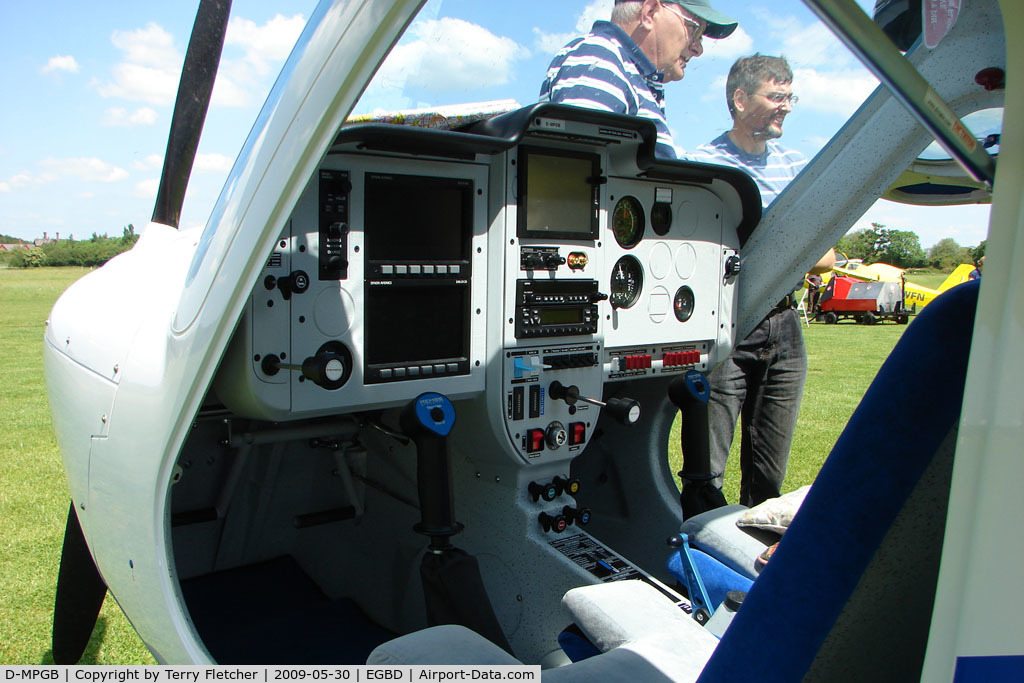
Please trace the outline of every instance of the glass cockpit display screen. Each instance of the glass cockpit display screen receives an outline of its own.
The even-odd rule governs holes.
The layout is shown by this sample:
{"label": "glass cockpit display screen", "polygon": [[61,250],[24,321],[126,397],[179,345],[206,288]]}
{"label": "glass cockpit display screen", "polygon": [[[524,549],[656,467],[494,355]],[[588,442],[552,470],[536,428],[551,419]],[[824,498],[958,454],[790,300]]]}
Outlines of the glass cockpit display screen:
{"label": "glass cockpit display screen", "polygon": [[598,230],[600,161],[598,155],[590,154],[521,148],[518,163],[518,182],[519,192],[517,233],[521,237],[576,239],[596,239]]}
{"label": "glass cockpit display screen", "polygon": [[473,181],[466,179],[368,173],[366,177],[364,220],[366,236],[366,258],[371,261],[406,262],[468,261],[472,234]]}
{"label": "glass cockpit display screen", "polygon": [[471,179],[367,172],[365,179],[363,218],[365,253],[364,330],[364,382],[375,383],[469,373],[471,252],[474,227],[475,185]]}

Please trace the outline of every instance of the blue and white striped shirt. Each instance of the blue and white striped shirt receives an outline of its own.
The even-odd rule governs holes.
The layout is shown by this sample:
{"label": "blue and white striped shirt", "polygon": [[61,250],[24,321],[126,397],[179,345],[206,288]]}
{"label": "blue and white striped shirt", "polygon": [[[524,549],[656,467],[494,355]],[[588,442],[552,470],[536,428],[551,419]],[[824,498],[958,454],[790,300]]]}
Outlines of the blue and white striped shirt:
{"label": "blue and white striped shirt", "polygon": [[724,133],[709,143],[699,146],[690,156],[694,161],[732,166],[741,169],[751,176],[759,188],[763,207],[766,209],[785,188],[799,173],[807,163],[806,157],[798,151],[785,148],[775,140],[768,140],[766,152],[762,154],[749,154],[742,150],[729,138],[728,133]]}
{"label": "blue and white striped shirt", "polygon": [[632,39],[618,26],[610,22],[598,21],[593,26],[590,34],[574,39],[559,51],[552,60],[541,88],[539,100],[642,117],[653,122],[657,130],[656,156],[677,159],[675,146],[665,117],[663,76]]}

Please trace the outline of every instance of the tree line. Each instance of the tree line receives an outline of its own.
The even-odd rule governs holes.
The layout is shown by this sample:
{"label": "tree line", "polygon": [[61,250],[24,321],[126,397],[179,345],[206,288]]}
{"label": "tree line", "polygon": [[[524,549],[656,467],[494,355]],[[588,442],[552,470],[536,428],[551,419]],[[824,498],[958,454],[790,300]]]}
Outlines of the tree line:
{"label": "tree line", "polygon": [[[850,258],[862,259],[866,263],[882,262],[905,269],[928,267],[944,270],[951,270],[961,263],[976,263],[985,252],[985,240],[975,247],[963,247],[951,238],[942,239],[925,252],[915,232],[892,229],[874,222],[872,227],[856,231],[843,237],[836,246],[836,250]],[[90,239],[83,241],[69,239],[53,241],[26,249],[16,249],[9,252],[0,252],[0,261],[11,267],[74,266],[96,267],[133,246],[139,237],[130,223],[119,237],[93,234]]]}
{"label": "tree line", "polygon": [[105,234],[99,235],[95,233],[87,240],[64,239],[47,242],[41,245],[25,249],[15,249],[8,252],[2,252],[0,259],[10,267],[72,266],[95,267],[102,265],[115,256],[129,249],[135,244],[139,237],[135,232],[133,224],[124,227],[121,237],[109,237]]}
{"label": "tree line", "polygon": [[922,248],[918,237],[914,232],[892,229],[874,222],[871,227],[850,233],[843,237],[835,247],[837,253],[841,252],[851,259],[858,258],[867,263],[885,263],[905,269],[930,267],[945,271],[951,270],[961,263],[977,263],[980,258],[984,256],[986,241],[982,241],[977,247],[961,247],[953,238],[944,238],[926,251]]}

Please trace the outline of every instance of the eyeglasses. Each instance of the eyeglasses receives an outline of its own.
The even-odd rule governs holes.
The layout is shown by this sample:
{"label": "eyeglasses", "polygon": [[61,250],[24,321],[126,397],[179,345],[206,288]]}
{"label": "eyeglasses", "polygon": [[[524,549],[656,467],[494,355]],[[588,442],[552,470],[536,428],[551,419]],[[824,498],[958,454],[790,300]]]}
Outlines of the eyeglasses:
{"label": "eyeglasses", "polygon": [[800,98],[796,95],[779,92],[774,92],[770,93],[754,93],[760,95],[776,105],[781,105],[787,102],[790,107],[796,106]]}
{"label": "eyeglasses", "polygon": [[[678,12],[674,10],[669,11],[682,20],[689,36],[689,45],[693,45],[701,41],[704,32],[704,28],[700,24],[684,14],[681,8]],[[671,8],[675,5],[663,3],[660,5]]]}

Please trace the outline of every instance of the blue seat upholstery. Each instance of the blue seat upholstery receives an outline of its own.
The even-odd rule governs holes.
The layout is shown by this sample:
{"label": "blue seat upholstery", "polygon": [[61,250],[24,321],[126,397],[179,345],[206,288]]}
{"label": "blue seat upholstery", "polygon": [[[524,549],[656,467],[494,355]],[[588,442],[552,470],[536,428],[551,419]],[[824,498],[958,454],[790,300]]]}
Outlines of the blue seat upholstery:
{"label": "blue seat upholstery", "polygon": [[[959,421],[979,284],[965,283],[942,294],[917,316],[880,370],[836,444],[769,564],[758,578],[701,675],[700,681],[750,680],[769,681],[802,681],[894,522],[937,453]],[[904,647],[905,643],[895,642],[892,647]]]}

